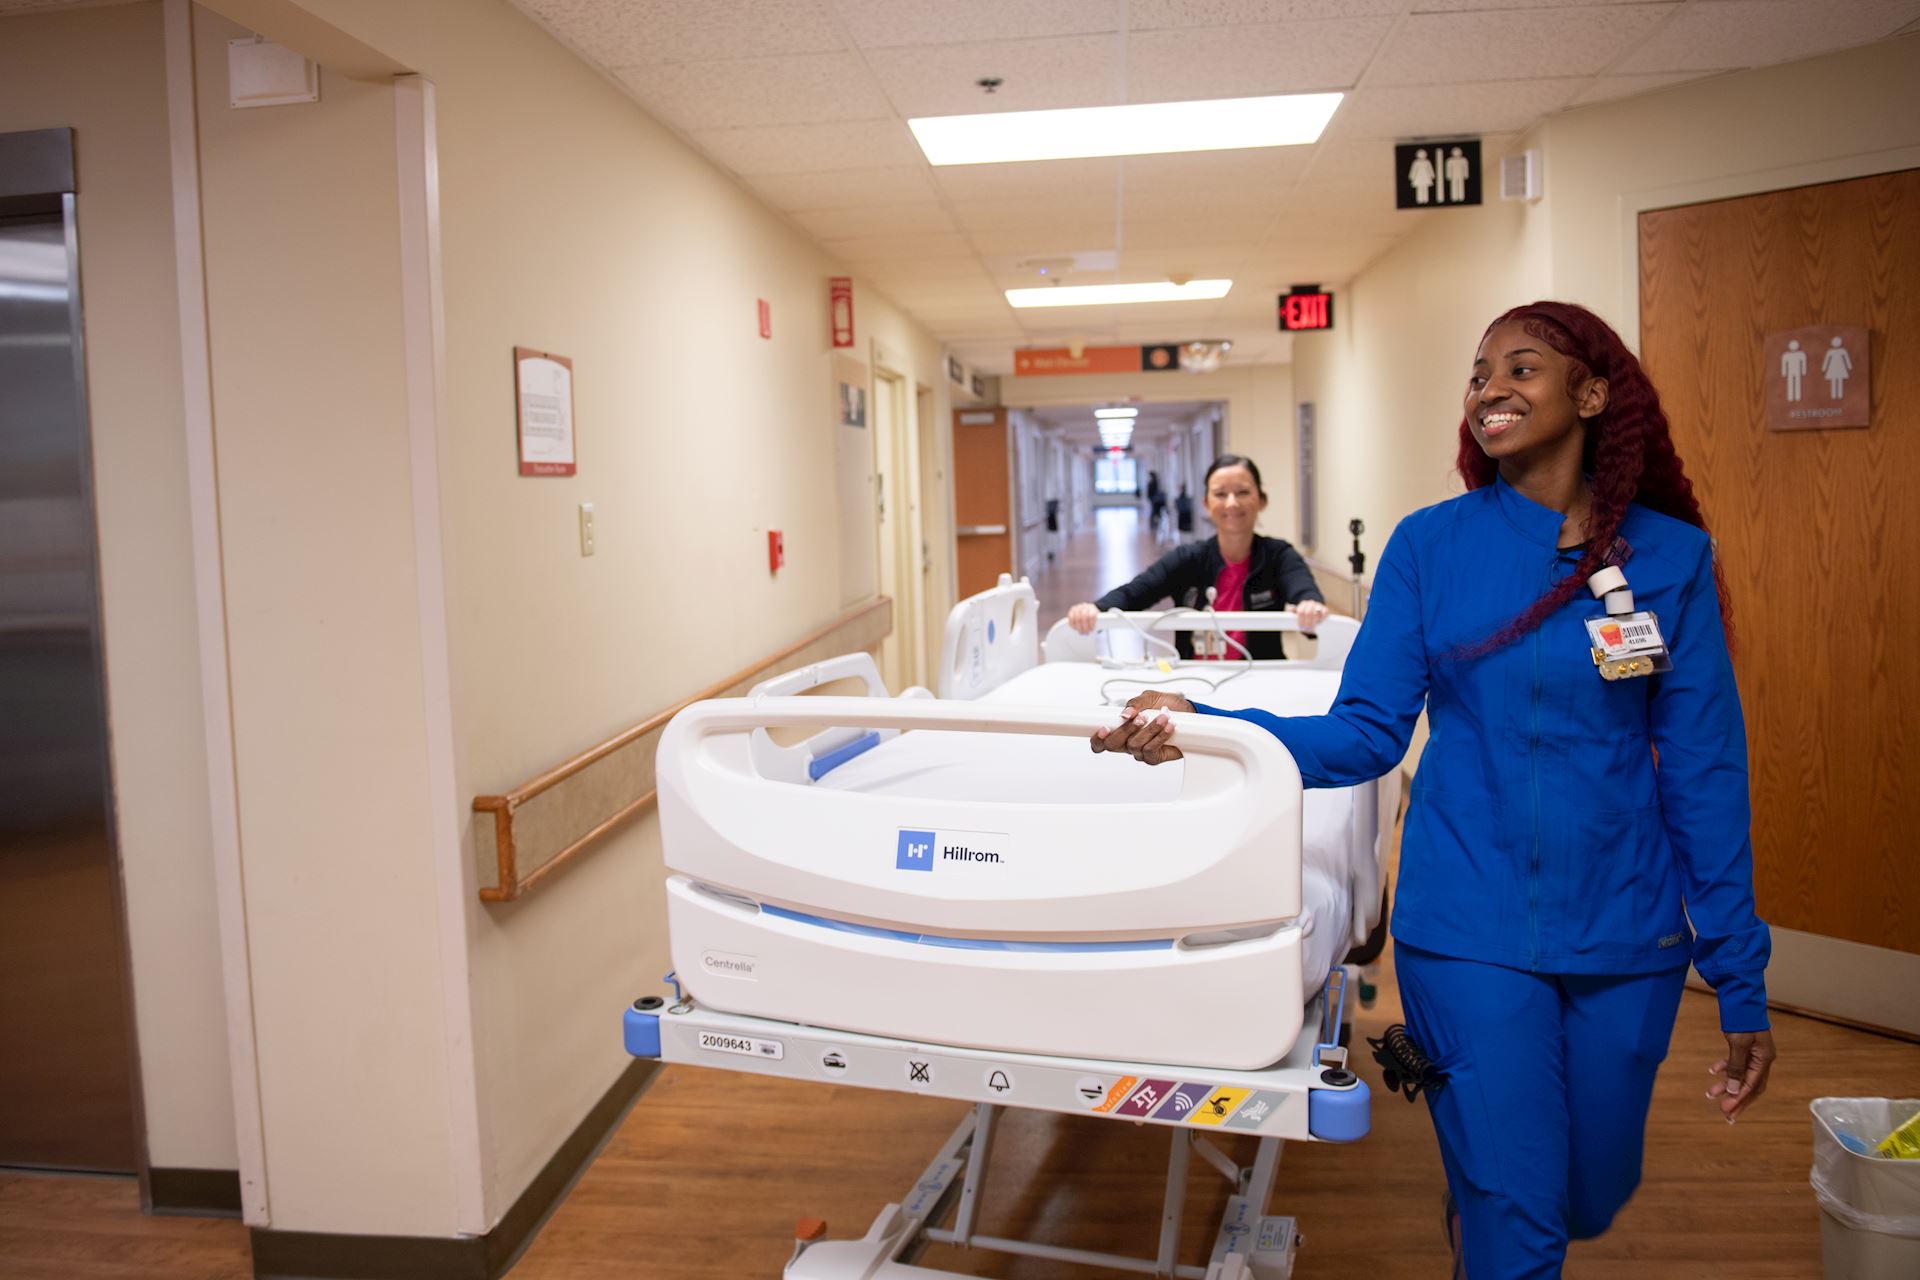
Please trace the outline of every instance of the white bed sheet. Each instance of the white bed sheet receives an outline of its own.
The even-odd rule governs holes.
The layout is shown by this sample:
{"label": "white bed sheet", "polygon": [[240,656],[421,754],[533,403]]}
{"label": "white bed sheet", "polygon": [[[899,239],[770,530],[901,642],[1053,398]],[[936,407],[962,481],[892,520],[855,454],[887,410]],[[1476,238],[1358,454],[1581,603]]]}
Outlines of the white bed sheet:
{"label": "white bed sheet", "polygon": [[[988,796],[1011,801],[1155,802],[1175,799],[1183,782],[1181,761],[1149,768],[1121,755],[1094,754],[1082,740],[1044,737],[919,731],[888,741],[829,772],[814,785],[844,790],[930,796]],[[1353,849],[1354,791],[1342,788],[1306,790],[1303,805],[1303,983],[1309,998],[1317,993],[1330,970],[1349,949],[1352,912],[1352,858],[1372,858],[1375,851]],[[1317,714],[1331,708],[1340,680],[1339,672],[1255,669],[1213,691],[1195,680],[1160,686],[1221,708],[1256,706],[1282,714]],[[1021,705],[1100,706],[1102,685],[1120,678],[1107,692],[1124,698],[1141,687],[1124,673],[1090,663],[1052,662],[1029,669],[982,697],[981,701]],[[1206,672],[1216,680],[1230,668]]]}

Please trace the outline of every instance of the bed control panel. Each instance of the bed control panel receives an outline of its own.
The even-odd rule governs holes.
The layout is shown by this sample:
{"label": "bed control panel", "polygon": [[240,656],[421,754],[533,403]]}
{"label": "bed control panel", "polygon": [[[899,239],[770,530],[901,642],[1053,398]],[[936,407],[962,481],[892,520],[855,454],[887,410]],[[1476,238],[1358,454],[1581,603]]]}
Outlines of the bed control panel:
{"label": "bed control panel", "polygon": [[639,1001],[626,1013],[625,1040],[629,1053],[685,1064],[1077,1114],[1204,1131],[1351,1142],[1366,1133],[1371,1101],[1366,1084],[1356,1079],[1337,1087],[1329,1084],[1306,1043],[1283,1061],[1260,1071],[1228,1071],[984,1051],[917,1043],[709,1011],[685,997],[669,1005]]}

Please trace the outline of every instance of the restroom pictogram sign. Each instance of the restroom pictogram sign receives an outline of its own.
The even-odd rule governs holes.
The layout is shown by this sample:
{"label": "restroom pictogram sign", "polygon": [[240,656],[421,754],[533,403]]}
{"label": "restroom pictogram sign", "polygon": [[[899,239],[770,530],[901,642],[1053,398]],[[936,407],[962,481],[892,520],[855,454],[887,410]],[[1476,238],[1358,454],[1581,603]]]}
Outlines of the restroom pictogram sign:
{"label": "restroom pictogram sign", "polygon": [[1870,425],[1869,365],[1870,331],[1864,326],[1815,325],[1771,334],[1764,339],[1761,361],[1767,424],[1772,431],[1865,427]]}

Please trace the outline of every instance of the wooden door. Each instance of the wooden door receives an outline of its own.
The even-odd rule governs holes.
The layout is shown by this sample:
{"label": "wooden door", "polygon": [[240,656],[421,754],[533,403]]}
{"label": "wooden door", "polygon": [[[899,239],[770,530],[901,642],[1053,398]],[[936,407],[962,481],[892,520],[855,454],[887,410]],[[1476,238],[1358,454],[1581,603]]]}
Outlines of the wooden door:
{"label": "wooden door", "polygon": [[[1920,1033],[1920,1001],[1911,996],[1920,948],[1920,836],[1909,803],[1920,764],[1920,500],[1912,488],[1920,476],[1920,169],[1641,214],[1639,221],[1643,359],[1661,393],[1675,439],[1716,537],[1734,609],[1735,657],[1751,751],[1756,885],[1760,912],[1777,930],[1771,986],[1782,1000]],[[1860,325],[1869,328],[1871,425],[1863,429],[1770,431],[1766,416],[1767,335],[1811,325]],[[1835,963],[1831,977],[1808,980],[1822,956]]]}
{"label": "wooden door", "polygon": [[956,598],[964,598],[995,585],[999,575],[1013,570],[1014,544],[1012,535],[1009,425],[1005,408],[956,410],[954,414],[954,477],[957,560]]}

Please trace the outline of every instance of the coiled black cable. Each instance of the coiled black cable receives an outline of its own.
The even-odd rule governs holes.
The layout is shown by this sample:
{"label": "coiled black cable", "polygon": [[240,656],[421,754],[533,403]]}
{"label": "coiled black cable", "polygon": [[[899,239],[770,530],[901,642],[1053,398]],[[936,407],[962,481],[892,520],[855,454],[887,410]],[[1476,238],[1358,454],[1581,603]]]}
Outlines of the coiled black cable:
{"label": "coiled black cable", "polygon": [[1369,1038],[1368,1043],[1374,1050],[1374,1059],[1383,1068],[1383,1080],[1389,1090],[1402,1092],[1410,1103],[1423,1091],[1433,1097],[1445,1087],[1446,1078],[1409,1034],[1403,1023],[1390,1024],[1381,1038]]}

